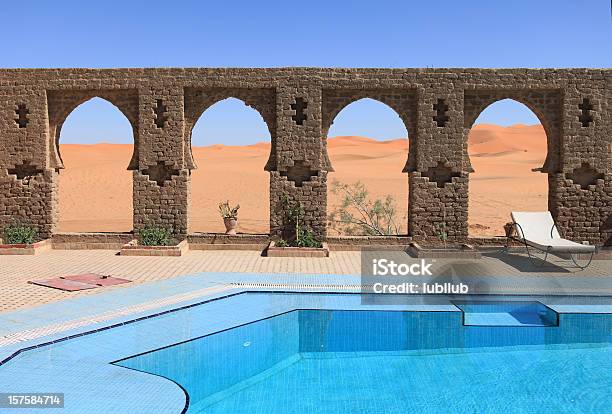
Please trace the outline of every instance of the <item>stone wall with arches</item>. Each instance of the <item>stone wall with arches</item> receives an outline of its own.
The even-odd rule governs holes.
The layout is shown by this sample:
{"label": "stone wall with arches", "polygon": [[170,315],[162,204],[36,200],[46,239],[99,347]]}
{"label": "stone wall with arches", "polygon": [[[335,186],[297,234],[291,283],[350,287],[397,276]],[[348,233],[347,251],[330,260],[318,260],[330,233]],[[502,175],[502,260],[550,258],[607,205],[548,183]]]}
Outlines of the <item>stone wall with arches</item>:
{"label": "stone wall with arches", "polygon": [[187,236],[191,169],[197,168],[191,154],[191,130],[202,112],[213,103],[231,96],[258,110],[267,124],[273,141],[266,169],[270,174],[270,235],[279,236],[286,230],[285,199],[300,201],[304,207],[306,223],[320,239],[327,236],[327,173],[332,170],[326,147],[326,134],[335,115],[350,102],[368,97],[386,104],[397,112],[409,132],[410,145],[405,168],[409,182],[409,232],[415,238],[435,237],[438,223],[445,222],[450,238],[467,239],[468,190],[471,166],[467,150],[467,135],[478,114],[492,102],[509,97],[528,106],[543,123],[548,138],[548,156],[541,170],[549,177],[549,207],[566,236],[575,240],[611,245],[612,185],[612,69],[351,69],[301,68],[255,69],[158,69],[0,69],[0,228],[15,219],[38,225],[43,238],[57,232],[57,175],[63,166],[57,144],[63,121],[78,104],[97,96],[115,104],[129,120],[134,132],[134,154],[128,168],[133,171],[134,231],[150,224],[170,227],[180,239]]}

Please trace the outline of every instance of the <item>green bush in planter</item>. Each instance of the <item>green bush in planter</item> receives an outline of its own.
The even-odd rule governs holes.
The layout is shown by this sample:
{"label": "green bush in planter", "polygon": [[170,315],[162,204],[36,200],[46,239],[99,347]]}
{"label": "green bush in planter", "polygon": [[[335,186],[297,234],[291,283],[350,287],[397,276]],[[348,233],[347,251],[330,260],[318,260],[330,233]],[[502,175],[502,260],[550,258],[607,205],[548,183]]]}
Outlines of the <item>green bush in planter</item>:
{"label": "green bush in planter", "polygon": [[276,244],[277,247],[291,247],[314,248],[322,248],[322,243],[316,239],[314,234],[310,228],[304,225],[304,220],[305,210],[300,201],[291,201],[287,194],[283,194],[281,199],[284,212],[288,223],[291,224],[293,234],[289,240],[279,240]]}
{"label": "green bush in planter", "polygon": [[313,233],[310,228],[306,228],[302,227],[298,233],[295,243],[297,247],[314,248],[322,248],[322,243],[316,239]]}
{"label": "green bush in planter", "polygon": [[147,226],[139,232],[139,241],[141,245],[148,246],[166,246],[171,244],[172,240],[172,232],[166,228],[155,226]]}
{"label": "green bush in planter", "polygon": [[37,228],[34,226],[23,224],[19,222],[13,222],[4,229],[4,233],[3,242],[7,244],[32,244],[36,241],[36,237],[38,232]]}

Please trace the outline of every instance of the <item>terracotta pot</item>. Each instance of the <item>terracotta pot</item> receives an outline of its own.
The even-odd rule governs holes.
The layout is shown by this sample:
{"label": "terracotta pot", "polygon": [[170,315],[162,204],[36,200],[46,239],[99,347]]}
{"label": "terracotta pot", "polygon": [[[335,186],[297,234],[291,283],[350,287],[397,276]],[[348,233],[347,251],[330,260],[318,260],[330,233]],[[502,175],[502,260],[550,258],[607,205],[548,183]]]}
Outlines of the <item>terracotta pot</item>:
{"label": "terracotta pot", "polygon": [[238,219],[229,217],[230,218],[223,218],[226,229],[226,234],[232,235],[236,235],[237,220]]}
{"label": "terracotta pot", "polygon": [[507,237],[512,237],[516,235],[515,227],[513,222],[509,222],[504,225],[504,228],[506,236]]}

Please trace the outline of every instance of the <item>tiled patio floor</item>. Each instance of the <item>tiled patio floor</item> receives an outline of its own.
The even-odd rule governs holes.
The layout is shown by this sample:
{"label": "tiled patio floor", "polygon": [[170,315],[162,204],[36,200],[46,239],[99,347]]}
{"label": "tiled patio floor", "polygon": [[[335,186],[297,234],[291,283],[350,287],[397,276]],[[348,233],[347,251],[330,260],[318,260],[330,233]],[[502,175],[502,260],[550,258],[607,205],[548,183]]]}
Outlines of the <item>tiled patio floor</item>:
{"label": "tiled patio floor", "polygon": [[[119,257],[115,251],[99,250],[79,250],[75,251],[53,250],[37,256],[0,256],[0,312],[4,312],[51,302],[67,298],[96,294],[152,281],[168,279],[176,276],[203,272],[244,273],[267,273],[266,282],[274,282],[274,274],[315,274],[360,275],[360,252],[331,252],[329,258],[272,258],[262,257],[259,251],[193,251],[182,257]],[[601,289],[612,291],[612,260],[596,260],[585,272],[565,269],[566,262],[560,261],[558,266],[538,268],[520,254],[497,253],[485,256],[479,260],[437,261],[442,264],[452,264],[452,271],[464,276],[491,277],[499,280],[499,276],[530,278],[579,278],[584,277],[601,279]],[[134,281],[125,285],[75,292],[67,292],[29,284],[27,280],[42,279],[90,272],[126,278]],[[557,282],[550,285],[557,286]]]}
{"label": "tiled patio floor", "polygon": [[84,273],[93,273],[110,275],[133,280],[126,286],[170,278],[175,276],[203,272],[297,273],[359,274],[359,252],[333,253],[331,258],[324,259],[302,258],[270,258],[262,257],[259,251],[193,251],[182,257],[124,257],[116,255],[116,251],[104,250],[78,250],[72,251],[54,250],[37,256],[0,256],[0,311],[8,311],[23,307],[46,303],[66,298],[98,293],[121,287],[108,287],[77,292],[68,292],[27,284],[28,280],[40,279]]}

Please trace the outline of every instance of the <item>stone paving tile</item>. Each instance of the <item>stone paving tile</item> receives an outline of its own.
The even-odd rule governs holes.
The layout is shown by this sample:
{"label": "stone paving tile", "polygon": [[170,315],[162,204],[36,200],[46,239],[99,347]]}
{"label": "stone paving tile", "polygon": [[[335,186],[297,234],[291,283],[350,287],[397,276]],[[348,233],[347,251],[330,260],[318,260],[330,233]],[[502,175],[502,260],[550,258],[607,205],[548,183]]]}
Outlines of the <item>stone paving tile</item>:
{"label": "stone paving tile", "polygon": [[[105,250],[78,250],[72,251],[55,250],[36,256],[0,256],[0,312],[22,308],[88,294],[84,291],[78,292],[67,292],[38,286],[26,283],[31,280],[85,273],[105,274],[129,279],[134,282],[121,286],[126,286],[170,278],[175,276],[203,272],[235,272],[359,274],[359,252],[346,252],[332,253],[332,257],[323,259],[303,258],[270,258],[262,257],[259,251],[193,251],[182,257],[127,257],[117,256],[115,251]],[[91,289],[91,294],[121,288],[120,286]]]}
{"label": "stone paving tile", "polygon": [[[95,294],[147,282],[172,278],[176,276],[203,272],[283,274],[315,274],[360,275],[360,252],[330,252],[330,258],[272,258],[262,257],[259,251],[192,251],[182,257],[158,257],[118,256],[114,250],[53,250],[36,256],[0,256],[0,312],[4,312],[79,296]],[[583,276],[596,277],[612,276],[612,261],[607,260],[596,261],[585,271],[569,271],[563,267],[567,264],[562,262],[547,269],[534,268],[522,255],[513,254],[488,254],[480,260],[450,260],[437,259],[439,265],[452,264],[450,271],[476,276],[577,277]],[[85,273],[89,272],[126,278],[134,282],[128,284],[76,292],[66,292],[26,283],[31,280]]]}

